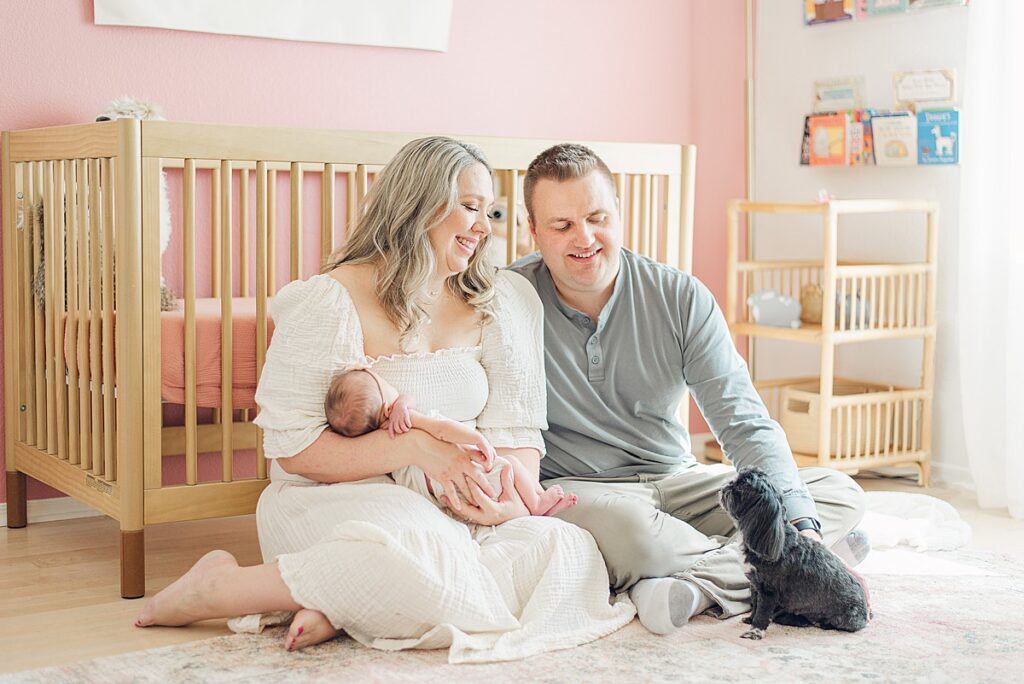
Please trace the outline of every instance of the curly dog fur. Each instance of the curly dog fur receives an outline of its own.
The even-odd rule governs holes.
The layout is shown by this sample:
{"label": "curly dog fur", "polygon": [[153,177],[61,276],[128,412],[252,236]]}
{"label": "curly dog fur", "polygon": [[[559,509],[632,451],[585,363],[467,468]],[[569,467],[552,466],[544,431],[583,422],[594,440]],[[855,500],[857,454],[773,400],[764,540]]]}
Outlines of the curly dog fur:
{"label": "curly dog fur", "polygon": [[744,551],[750,570],[746,573],[751,585],[752,615],[743,621],[752,626],[742,637],[752,639],[761,639],[770,623],[798,626],[812,626],[853,632],[865,628],[870,618],[870,610],[865,586],[845,564],[822,544],[799,534],[786,518],[782,496],[763,470],[748,468],[739,473],[735,479],[721,489],[720,498],[722,505],[736,523],[742,535]]}

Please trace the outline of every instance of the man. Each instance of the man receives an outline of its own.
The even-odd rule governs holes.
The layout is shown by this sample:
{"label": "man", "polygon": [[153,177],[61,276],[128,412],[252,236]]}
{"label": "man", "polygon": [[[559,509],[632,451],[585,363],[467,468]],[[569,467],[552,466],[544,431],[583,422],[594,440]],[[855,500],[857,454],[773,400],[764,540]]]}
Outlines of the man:
{"label": "man", "polygon": [[675,416],[679,401],[688,387],[730,461],[740,468],[755,465],[765,469],[782,491],[789,520],[804,534],[831,546],[844,540],[863,515],[863,491],[846,474],[819,468],[797,470],[783,431],[769,416],[730,337],[726,323],[709,290],[694,277],[622,249],[622,230],[613,179],[605,163],[586,147],[565,143],[544,151],[530,164],[523,185],[530,230],[540,251],[510,266],[533,283],[544,305],[549,428],[544,435],[548,454],[541,462],[541,477],[579,496],[579,503],[558,516],[592,532],[605,558],[614,592],[629,591],[643,625],[655,633],[669,633],[706,609],[723,618],[749,611],[749,590],[732,521],[718,503],[718,489],[736,474],[732,466],[698,464],[690,451],[689,436]]}

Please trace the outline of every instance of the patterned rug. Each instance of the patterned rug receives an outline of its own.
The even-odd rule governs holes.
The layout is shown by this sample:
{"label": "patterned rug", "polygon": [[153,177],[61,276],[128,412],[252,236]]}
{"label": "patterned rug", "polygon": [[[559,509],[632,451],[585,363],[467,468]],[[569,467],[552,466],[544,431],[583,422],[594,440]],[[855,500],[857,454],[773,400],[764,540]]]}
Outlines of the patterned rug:
{"label": "patterned rug", "polygon": [[234,635],[2,676],[0,682],[136,682],[140,683],[272,681],[278,683],[319,681],[400,682],[428,680],[462,682],[550,682],[554,684],[583,681],[685,682],[1012,682],[1021,682],[1024,671],[1024,566],[1001,556],[972,551],[917,553],[898,550],[873,552],[861,567],[869,580],[875,618],[866,630],[852,634],[771,625],[764,641],[754,642],[738,638],[745,628],[738,617],[724,622],[701,616],[668,638],[650,635],[637,622],[592,644],[509,663],[449,666],[442,651],[381,652],[369,649],[343,637],[303,652],[289,653],[282,649],[284,629],[267,630],[262,635]]}

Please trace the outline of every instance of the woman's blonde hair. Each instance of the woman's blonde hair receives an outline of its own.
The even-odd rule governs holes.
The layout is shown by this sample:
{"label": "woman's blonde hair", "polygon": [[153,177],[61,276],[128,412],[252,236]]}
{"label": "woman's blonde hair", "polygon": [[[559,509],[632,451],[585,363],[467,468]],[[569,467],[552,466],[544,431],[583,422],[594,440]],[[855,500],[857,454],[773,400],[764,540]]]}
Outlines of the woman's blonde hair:
{"label": "woman's blonde hair", "polygon": [[[362,204],[356,226],[350,230],[345,244],[329,257],[322,271],[326,273],[343,263],[376,265],[376,287],[383,310],[400,331],[399,348],[407,349],[428,317],[420,304],[436,268],[436,257],[427,233],[454,211],[458,203],[458,180],[460,173],[478,163],[492,172],[481,150],[474,145],[445,137],[426,137],[406,143],[376,177]],[[487,259],[489,234],[478,244],[466,270],[447,279],[445,286],[489,320],[492,314],[494,268]]]}

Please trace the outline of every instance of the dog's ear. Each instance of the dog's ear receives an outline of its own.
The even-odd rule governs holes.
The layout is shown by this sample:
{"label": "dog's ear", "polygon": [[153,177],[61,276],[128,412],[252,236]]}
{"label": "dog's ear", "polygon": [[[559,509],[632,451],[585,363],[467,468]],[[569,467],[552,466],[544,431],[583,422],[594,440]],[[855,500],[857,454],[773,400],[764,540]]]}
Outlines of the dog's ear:
{"label": "dog's ear", "polygon": [[771,562],[775,562],[781,557],[785,542],[785,518],[782,503],[777,496],[772,496],[772,492],[767,491],[750,502],[750,506],[744,513],[741,526],[744,544],[750,552]]}

